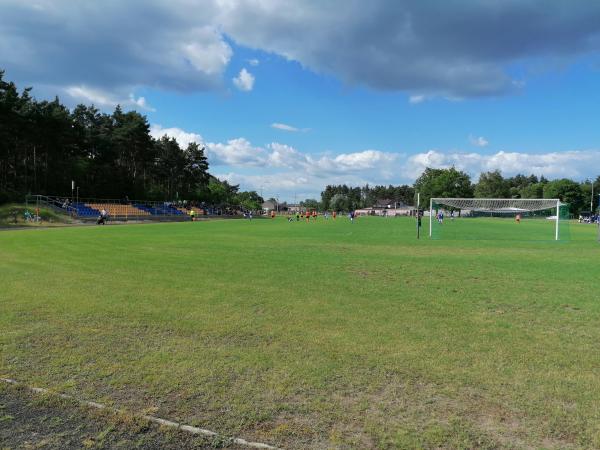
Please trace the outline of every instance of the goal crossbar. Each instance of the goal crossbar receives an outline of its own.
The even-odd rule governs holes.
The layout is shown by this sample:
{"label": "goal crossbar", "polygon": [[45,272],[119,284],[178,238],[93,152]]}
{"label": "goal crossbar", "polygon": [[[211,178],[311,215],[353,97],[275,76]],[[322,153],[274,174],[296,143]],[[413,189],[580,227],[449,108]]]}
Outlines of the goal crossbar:
{"label": "goal crossbar", "polygon": [[458,209],[468,209],[474,211],[500,212],[517,213],[531,211],[539,211],[549,209],[556,208],[555,240],[559,240],[559,224],[560,208],[561,204],[560,199],[529,199],[485,198],[430,198],[429,234],[432,238],[433,210],[434,203]]}

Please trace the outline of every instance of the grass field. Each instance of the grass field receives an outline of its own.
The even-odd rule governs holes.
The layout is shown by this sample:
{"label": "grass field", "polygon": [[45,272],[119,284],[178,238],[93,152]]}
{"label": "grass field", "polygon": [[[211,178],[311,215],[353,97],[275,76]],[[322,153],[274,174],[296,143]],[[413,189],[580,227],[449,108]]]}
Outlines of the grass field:
{"label": "grass field", "polygon": [[[412,219],[359,218],[355,224],[340,219],[307,224],[277,220],[228,221],[7,231],[0,234],[0,375],[93,400],[209,428],[215,431],[290,448],[600,448],[600,290],[600,247],[595,226],[571,224],[570,242],[508,240],[415,239]],[[497,236],[509,236],[516,224],[500,220],[475,219],[467,224],[485,237],[487,227],[505,230]]]}

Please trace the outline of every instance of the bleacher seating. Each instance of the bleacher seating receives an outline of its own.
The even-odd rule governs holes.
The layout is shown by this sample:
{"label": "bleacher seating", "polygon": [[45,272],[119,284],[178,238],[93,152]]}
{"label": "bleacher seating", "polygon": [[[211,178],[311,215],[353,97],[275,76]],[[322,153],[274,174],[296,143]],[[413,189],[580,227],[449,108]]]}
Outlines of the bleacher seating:
{"label": "bleacher seating", "polygon": [[110,217],[124,217],[147,216],[151,214],[149,212],[132,205],[128,204],[108,203],[88,203],[87,205],[94,210],[98,211],[98,214],[103,209],[107,211]]}
{"label": "bleacher seating", "polygon": [[134,206],[152,215],[181,215],[186,214],[179,209],[173,206],[167,205],[158,205],[152,206],[146,205],[139,203],[134,203]]}
{"label": "bleacher seating", "polygon": [[71,205],[76,211],[78,216],[87,217],[99,216],[100,214],[100,210],[95,209],[88,205],[84,203],[79,202],[79,203],[76,202]]}
{"label": "bleacher seating", "polygon": [[[99,216],[102,209],[108,212],[109,217],[123,217],[174,216],[182,216],[190,213],[187,209],[159,203],[135,203],[129,204],[110,202],[74,202],[68,206],[80,217],[95,217]],[[203,210],[199,208],[194,207],[196,214],[199,215],[203,214]]]}

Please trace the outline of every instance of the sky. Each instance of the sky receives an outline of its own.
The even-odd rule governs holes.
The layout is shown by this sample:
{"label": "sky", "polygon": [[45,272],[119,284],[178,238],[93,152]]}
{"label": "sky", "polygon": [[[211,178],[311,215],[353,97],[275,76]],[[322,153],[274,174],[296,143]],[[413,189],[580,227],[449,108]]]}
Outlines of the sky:
{"label": "sky", "polygon": [[499,169],[506,177],[521,173],[582,180],[600,175],[600,3],[587,0],[445,0],[127,0],[28,0],[0,0],[0,70],[20,87],[32,86],[36,99],[59,97],[69,107],[84,102],[110,113],[116,105],[147,115],[153,136],[172,135],[183,147],[193,140],[205,146],[212,174],[248,189],[289,202],[318,197],[326,184],[412,184],[426,167],[452,167],[468,172],[476,182],[479,172]]}

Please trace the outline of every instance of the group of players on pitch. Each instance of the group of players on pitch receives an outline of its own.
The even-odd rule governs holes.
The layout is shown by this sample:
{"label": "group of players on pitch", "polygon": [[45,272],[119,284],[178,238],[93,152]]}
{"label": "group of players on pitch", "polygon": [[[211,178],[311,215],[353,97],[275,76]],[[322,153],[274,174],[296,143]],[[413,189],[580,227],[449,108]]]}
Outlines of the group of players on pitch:
{"label": "group of players on pitch", "polygon": [[[316,221],[319,215],[318,211],[309,211],[303,212],[299,211],[292,215],[288,216],[288,222],[293,222],[294,220],[298,222],[302,220],[303,221],[310,222],[311,220]],[[321,214],[325,220],[329,220],[330,216],[334,220],[336,220],[338,215],[336,211],[334,211],[330,214],[327,210]],[[355,211],[348,212],[348,217],[351,222],[354,222],[356,215]],[[271,211],[270,216],[272,220],[276,217],[275,211]]]}

